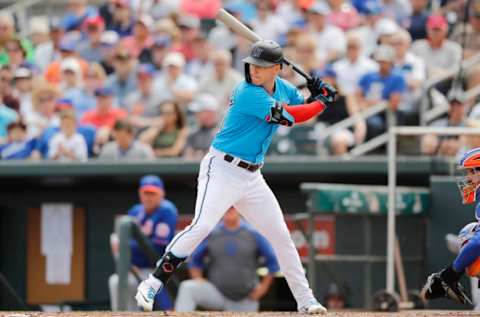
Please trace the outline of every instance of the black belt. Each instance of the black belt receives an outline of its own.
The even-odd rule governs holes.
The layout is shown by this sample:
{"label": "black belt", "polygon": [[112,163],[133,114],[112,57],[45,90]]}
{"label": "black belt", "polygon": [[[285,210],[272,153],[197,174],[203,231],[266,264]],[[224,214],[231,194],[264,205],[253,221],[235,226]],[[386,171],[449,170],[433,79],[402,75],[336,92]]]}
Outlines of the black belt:
{"label": "black belt", "polygon": [[[237,166],[247,170],[251,172],[255,172],[256,171],[262,167],[262,164],[252,164],[245,161],[239,161],[237,165]],[[224,160],[230,163],[232,163],[234,159],[235,158],[231,155],[227,154],[224,156]]]}

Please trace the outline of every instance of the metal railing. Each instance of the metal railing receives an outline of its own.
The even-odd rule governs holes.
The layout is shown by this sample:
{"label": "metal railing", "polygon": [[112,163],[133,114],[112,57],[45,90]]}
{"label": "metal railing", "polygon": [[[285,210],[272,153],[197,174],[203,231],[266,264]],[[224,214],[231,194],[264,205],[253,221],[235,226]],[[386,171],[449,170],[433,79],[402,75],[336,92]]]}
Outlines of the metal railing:
{"label": "metal railing", "polygon": [[131,269],[131,255],[130,240],[133,239],[137,242],[140,248],[149,260],[153,267],[160,256],[148,239],[141,231],[134,218],[130,216],[121,216],[116,222],[115,228],[119,241],[119,248],[118,259],[116,259],[116,271],[118,275],[118,286],[117,290],[118,302],[118,309],[121,311],[125,311],[127,307],[129,293],[128,288],[128,275]]}
{"label": "metal railing", "polygon": [[29,8],[33,7],[35,5],[46,1],[44,0],[24,0],[22,1],[15,1],[9,6],[2,9],[2,11],[9,13],[15,17],[18,28],[20,30],[19,34],[23,36],[28,30],[28,24],[29,18],[27,14]]}
{"label": "metal railing", "polygon": [[[424,126],[433,120],[444,114],[448,111],[448,106],[447,108],[441,106],[428,109],[430,101],[430,93],[433,88],[440,83],[445,80],[450,79],[457,75],[460,69],[467,70],[471,67],[476,65],[480,63],[480,52],[461,62],[461,66],[457,66],[453,68],[441,75],[434,78],[429,79],[424,83],[420,100],[420,125]],[[468,100],[479,95],[478,93],[469,97],[465,96],[465,100]],[[478,87],[472,87],[467,93],[469,92]]]}

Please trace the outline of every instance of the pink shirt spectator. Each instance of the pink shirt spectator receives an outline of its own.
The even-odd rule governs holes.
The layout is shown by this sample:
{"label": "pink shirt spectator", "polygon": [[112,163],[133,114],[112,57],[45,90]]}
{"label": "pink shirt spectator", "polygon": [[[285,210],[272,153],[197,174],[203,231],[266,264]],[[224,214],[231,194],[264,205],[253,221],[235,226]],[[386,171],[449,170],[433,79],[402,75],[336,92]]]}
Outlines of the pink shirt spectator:
{"label": "pink shirt spectator", "polygon": [[214,19],[221,6],[221,0],[181,0],[181,10],[189,14],[194,15],[202,19]]}
{"label": "pink shirt spectator", "polygon": [[341,10],[337,11],[332,11],[327,17],[328,24],[334,25],[340,28],[345,31],[357,27],[360,23],[360,18],[356,10],[352,7],[348,5],[342,5]]}
{"label": "pink shirt spectator", "polygon": [[138,56],[144,48],[151,48],[153,45],[153,38],[149,37],[144,41],[140,43],[134,36],[128,36],[121,40],[121,43],[122,47],[126,48],[134,57],[138,57]]}

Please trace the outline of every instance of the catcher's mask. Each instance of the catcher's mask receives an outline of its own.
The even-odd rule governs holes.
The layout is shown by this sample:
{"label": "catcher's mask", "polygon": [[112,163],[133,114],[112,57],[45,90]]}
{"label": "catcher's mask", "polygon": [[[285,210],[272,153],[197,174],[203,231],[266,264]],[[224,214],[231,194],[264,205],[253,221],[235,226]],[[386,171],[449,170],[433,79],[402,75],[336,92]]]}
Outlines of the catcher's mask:
{"label": "catcher's mask", "polygon": [[457,184],[459,189],[462,197],[463,204],[470,204],[476,202],[476,198],[480,185],[480,148],[475,148],[465,153],[459,161],[458,167],[461,171],[463,175],[457,179]]}
{"label": "catcher's mask", "polygon": [[268,40],[260,40],[252,45],[251,51],[249,56],[243,59],[243,61],[245,64],[245,78],[248,83],[251,83],[251,78],[249,70],[249,65],[251,64],[262,67],[269,67],[278,64],[283,65],[283,53],[282,49],[280,45],[274,41]]}

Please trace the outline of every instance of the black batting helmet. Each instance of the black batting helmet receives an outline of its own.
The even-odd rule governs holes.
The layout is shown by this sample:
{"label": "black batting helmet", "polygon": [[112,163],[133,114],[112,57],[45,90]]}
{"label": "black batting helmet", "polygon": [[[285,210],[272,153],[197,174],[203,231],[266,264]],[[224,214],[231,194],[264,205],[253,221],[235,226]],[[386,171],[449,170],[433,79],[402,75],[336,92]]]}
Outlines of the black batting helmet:
{"label": "black batting helmet", "polygon": [[269,67],[278,64],[283,65],[283,53],[282,49],[280,45],[274,41],[268,40],[261,40],[253,43],[249,56],[243,59],[243,61],[245,64],[245,77],[247,82],[251,82],[249,71],[249,64],[251,64],[262,67]]}

